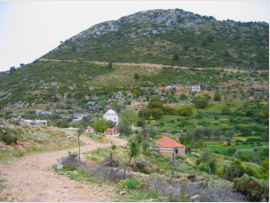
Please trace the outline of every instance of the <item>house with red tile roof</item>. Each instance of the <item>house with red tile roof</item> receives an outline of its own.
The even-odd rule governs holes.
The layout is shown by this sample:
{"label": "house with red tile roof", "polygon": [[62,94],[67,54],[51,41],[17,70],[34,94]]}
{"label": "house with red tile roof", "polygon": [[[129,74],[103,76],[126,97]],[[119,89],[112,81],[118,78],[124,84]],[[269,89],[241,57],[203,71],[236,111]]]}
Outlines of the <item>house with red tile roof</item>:
{"label": "house with red tile roof", "polygon": [[116,133],[116,130],[118,126],[114,126],[113,128],[109,128],[105,131],[105,135],[108,134]]}
{"label": "house with red tile roof", "polygon": [[89,125],[85,131],[86,132],[93,133],[94,131],[95,130],[91,127]]}
{"label": "house with red tile roof", "polygon": [[173,150],[177,156],[178,155],[185,156],[185,146],[164,135],[162,135],[162,138],[156,141],[155,140],[155,144],[158,148],[159,146],[160,153],[166,153],[173,154]]}

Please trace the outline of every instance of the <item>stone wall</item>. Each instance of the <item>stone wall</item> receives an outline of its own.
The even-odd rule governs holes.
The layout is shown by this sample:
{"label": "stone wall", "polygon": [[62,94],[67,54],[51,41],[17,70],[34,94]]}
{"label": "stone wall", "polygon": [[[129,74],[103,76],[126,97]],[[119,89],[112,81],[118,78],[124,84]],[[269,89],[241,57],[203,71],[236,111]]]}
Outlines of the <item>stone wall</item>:
{"label": "stone wall", "polygon": [[[163,153],[172,154],[173,152],[173,148],[166,148],[162,147],[155,143],[155,144],[159,149],[160,153],[165,154]],[[178,148],[178,154],[175,155],[178,155],[185,156],[185,147],[180,147],[182,148]]]}

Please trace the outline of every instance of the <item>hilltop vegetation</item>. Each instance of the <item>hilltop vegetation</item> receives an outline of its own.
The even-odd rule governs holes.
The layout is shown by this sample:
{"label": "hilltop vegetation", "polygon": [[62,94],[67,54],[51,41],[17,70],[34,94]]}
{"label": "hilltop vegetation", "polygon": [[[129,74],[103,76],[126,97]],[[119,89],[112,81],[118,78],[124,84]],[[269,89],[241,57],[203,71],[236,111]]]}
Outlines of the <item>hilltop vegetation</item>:
{"label": "hilltop vegetation", "polygon": [[208,17],[184,11],[179,8],[174,10],[151,10],[137,13],[123,17],[118,20],[101,23],[94,26],[65,41],[65,42],[49,53],[43,56],[44,58],[55,59],[64,59],[89,60],[119,62],[150,63],[193,67],[237,67],[257,69],[268,69],[269,63],[269,27],[268,23],[256,22],[243,23],[230,20],[224,21],[218,21],[212,16]]}

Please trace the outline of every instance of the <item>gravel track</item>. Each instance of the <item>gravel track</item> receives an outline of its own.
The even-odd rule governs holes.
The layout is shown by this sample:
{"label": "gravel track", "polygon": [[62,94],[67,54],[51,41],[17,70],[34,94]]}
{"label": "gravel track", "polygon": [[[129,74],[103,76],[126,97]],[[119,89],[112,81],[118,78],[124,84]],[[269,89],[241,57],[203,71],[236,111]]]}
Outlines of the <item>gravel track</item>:
{"label": "gravel track", "polygon": [[[68,155],[68,151],[74,152],[78,152],[78,148],[68,149],[58,151],[48,152],[27,156],[15,161],[8,165],[0,165],[1,176],[7,181],[6,186],[0,193],[0,201],[45,202],[54,202],[58,201],[63,202],[100,202],[104,201],[108,202],[112,202],[116,201],[118,194],[107,186],[100,187],[94,184],[83,184],[69,179],[68,177],[56,174],[51,167],[53,164],[57,163],[57,159]],[[111,146],[111,144],[104,144],[95,142],[85,136],[81,136],[81,140],[88,145],[81,147],[81,153],[97,149]],[[119,138],[117,134],[112,135],[114,136],[108,135],[106,136],[108,140],[113,141],[114,144],[119,145],[123,145],[128,142]],[[84,160],[84,158],[81,154],[82,160]],[[71,131],[70,134],[75,133]]]}

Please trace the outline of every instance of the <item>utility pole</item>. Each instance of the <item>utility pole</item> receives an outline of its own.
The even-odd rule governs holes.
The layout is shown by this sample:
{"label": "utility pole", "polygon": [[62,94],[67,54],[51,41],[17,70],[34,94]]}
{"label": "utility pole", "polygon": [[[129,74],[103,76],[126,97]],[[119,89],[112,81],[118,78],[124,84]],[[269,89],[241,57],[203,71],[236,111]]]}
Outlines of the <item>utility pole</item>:
{"label": "utility pole", "polygon": [[85,109],[83,107],[84,115],[83,117],[84,121],[84,130],[85,128]]}
{"label": "utility pole", "polygon": [[97,132],[98,130],[98,126],[99,114],[99,106],[98,104],[98,109],[97,122]]}
{"label": "utility pole", "polygon": [[173,148],[173,153],[172,162],[173,160],[172,165],[172,173],[170,179],[170,184],[172,181],[172,179],[174,175],[174,171],[175,159],[175,148]]}

